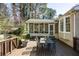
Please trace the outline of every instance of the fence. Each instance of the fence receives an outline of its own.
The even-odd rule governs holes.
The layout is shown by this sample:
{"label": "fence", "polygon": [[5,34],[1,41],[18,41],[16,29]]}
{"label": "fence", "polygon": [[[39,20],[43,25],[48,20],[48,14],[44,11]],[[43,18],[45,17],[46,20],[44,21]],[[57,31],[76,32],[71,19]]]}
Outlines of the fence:
{"label": "fence", "polygon": [[0,56],[4,56],[7,55],[12,52],[12,50],[16,49],[18,44],[17,38],[11,38],[4,40],[0,41]]}

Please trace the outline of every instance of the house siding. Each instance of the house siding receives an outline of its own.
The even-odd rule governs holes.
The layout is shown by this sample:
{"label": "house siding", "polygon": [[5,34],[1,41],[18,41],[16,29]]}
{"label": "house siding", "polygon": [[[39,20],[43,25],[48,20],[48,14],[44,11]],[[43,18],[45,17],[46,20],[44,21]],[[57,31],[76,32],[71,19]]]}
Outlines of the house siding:
{"label": "house siding", "polygon": [[[59,32],[59,40],[60,40],[72,47],[73,47],[73,42],[74,30],[74,14],[70,14],[70,32],[68,33],[63,32]],[[67,16],[67,15],[66,14],[66,16]]]}
{"label": "house siding", "polygon": [[76,20],[75,23],[75,36],[78,37],[79,37],[79,13],[78,11],[75,15]]}
{"label": "house siding", "polygon": [[54,34],[55,38],[57,38],[58,40],[59,36],[58,28],[59,30],[58,23],[55,23],[55,29],[54,27],[55,33]]}

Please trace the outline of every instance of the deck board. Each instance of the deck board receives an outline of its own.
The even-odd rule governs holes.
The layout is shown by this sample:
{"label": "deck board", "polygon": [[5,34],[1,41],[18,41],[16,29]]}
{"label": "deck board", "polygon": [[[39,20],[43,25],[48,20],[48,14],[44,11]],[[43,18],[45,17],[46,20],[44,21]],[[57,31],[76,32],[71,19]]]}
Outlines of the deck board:
{"label": "deck board", "polygon": [[29,41],[27,44],[27,46],[23,48],[13,50],[11,54],[7,55],[10,56],[79,56],[79,52],[74,51],[72,48],[65,44],[59,41],[56,41],[56,48],[51,50],[53,51],[52,52],[46,49],[42,48],[37,49],[37,45],[36,41]]}
{"label": "deck board", "polygon": [[[12,53],[7,56],[18,56],[25,55],[29,56],[31,51],[32,51],[33,47],[37,46],[36,45],[36,41],[29,41],[27,44],[27,46],[23,48],[17,49],[15,49],[11,52]],[[26,55],[26,53],[27,53],[27,54]]]}

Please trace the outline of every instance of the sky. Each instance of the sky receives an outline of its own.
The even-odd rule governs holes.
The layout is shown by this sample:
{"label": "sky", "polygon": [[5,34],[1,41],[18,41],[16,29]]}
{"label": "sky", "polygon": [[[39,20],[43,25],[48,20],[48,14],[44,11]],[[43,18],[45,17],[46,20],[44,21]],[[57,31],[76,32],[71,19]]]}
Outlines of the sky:
{"label": "sky", "polygon": [[55,9],[56,11],[56,16],[60,15],[58,14],[63,14],[67,12],[69,10],[78,3],[48,3],[47,6],[49,8]]}

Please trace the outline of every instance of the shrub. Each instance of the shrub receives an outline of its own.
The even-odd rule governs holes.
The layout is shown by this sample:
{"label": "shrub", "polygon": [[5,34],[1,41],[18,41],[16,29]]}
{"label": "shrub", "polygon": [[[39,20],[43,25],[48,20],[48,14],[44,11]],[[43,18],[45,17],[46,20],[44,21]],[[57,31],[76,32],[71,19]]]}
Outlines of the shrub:
{"label": "shrub", "polygon": [[18,28],[17,30],[13,31],[13,34],[19,36],[22,34],[23,30],[22,28]]}
{"label": "shrub", "polygon": [[30,34],[26,34],[28,35],[25,35],[25,39],[30,39]]}

